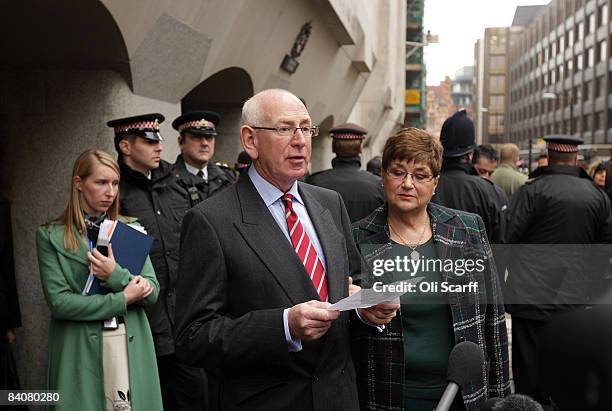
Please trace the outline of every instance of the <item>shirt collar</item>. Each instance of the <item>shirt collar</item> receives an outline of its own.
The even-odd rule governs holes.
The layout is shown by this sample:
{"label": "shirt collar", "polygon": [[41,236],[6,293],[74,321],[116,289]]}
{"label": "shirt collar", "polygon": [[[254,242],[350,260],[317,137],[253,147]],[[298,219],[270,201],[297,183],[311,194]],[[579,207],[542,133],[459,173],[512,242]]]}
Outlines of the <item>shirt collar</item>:
{"label": "shirt collar", "polygon": [[[251,165],[247,173],[267,207],[269,207],[280,199],[285,193],[284,193],[260,175],[257,171],[254,165]],[[294,197],[294,201],[296,201],[303,205],[304,204],[299,193],[297,179],[287,193],[291,194]]]}
{"label": "shirt collar", "polygon": [[187,171],[195,176],[197,176],[198,172],[201,171],[202,171],[204,180],[205,179],[206,181],[208,177],[208,173],[207,166],[206,166],[202,169],[201,170],[185,162],[185,164],[184,162]]}

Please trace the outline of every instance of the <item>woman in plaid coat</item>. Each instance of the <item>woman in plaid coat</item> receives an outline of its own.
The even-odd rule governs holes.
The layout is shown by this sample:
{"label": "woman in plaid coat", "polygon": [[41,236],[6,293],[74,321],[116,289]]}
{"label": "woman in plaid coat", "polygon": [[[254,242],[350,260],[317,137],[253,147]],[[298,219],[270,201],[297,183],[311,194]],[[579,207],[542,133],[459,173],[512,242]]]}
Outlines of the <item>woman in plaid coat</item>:
{"label": "woman in plaid coat", "polygon": [[[442,147],[431,135],[422,130],[410,128],[402,130],[388,139],[383,152],[383,185],[387,202],[366,218],[353,225],[353,236],[369,269],[354,282],[366,288],[377,282],[387,283],[422,276],[422,284],[437,284],[438,290],[417,287],[417,291],[404,294],[397,316],[381,331],[357,321],[353,325],[353,357],[356,368],[361,408],[365,410],[432,410],[436,405],[446,385],[446,370],[450,351],[457,342],[470,341],[480,345],[485,357],[479,381],[473,381],[463,389],[453,405],[453,410],[478,410],[487,398],[507,396],[510,392],[506,327],[500,285],[483,221],[478,215],[442,207],[430,202],[436,186],[441,165]],[[421,268],[410,271],[411,264],[398,264],[391,270],[380,261],[404,262],[421,259]]]}

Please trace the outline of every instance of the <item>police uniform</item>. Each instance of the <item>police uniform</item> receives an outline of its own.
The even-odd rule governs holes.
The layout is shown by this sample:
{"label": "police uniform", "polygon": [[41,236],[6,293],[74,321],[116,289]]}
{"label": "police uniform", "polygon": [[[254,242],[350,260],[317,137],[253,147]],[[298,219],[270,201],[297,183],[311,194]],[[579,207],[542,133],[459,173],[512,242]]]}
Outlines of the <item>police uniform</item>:
{"label": "police uniform", "polygon": [[[174,165],[174,171],[180,183],[188,193],[189,200],[192,207],[209,197],[219,192],[235,182],[235,174],[227,167],[223,167],[213,163],[209,162],[205,168],[200,170],[193,166],[186,164],[182,155],[178,155]],[[172,124],[173,128],[179,132],[183,138],[187,133],[195,137],[210,138],[217,136],[216,127],[219,123],[220,117],[217,113],[210,111],[193,111],[182,115],[175,119]]]}
{"label": "police uniform", "polygon": [[[360,156],[348,157],[337,157],[332,160],[332,169],[326,170],[312,174],[306,179],[307,183],[337,191],[341,195],[352,223],[366,217],[384,203],[384,195],[382,189],[381,178],[361,169]],[[363,140],[368,131],[356,124],[346,123],[330,129],[330,135],[333,139],[346,140]]]}
{"label": "police uniform", "polygon": [[150,256],[160,287],[160,291],[157,303],[147,313],[153,336],[157,358],[164,409],[197,410],[206,410],[206,384],[204,374],[202,370],[179,363],[174,353],[174,339],[173,334],[175,297],[174,293],[177,279],[179,257],[180,227],[184,214],[189,210],[190,206],[185,189],[178,183],[171,164],[161,159],[159,168],[151,170],[148,176],[129,167],[125,162],[119,148],[119,142],[128,136],[133,135],[155,141],[163,141],[158,125],[164,121],[164,115],[154,113],[109,121],[107,125],[113,128],[115,133],[115,145],[119,154],[119,162],[121,174],[120,185],[120,211],[122,215],[135,217],[155,240],[150,251]]}
{"label": "police uniform", "polygon": [[457,112],[446,120],[442,126],[440,139],[444,149],[443,154],[444,158],[439,181],[432,199],[433,202],[447,207],[480,215],[484,222],[488,238],[491,243],[503,243],[504,222],[502,210],[498,195],[493,184],[489,181],[473,174],[472,165],[463,160],[465,155],[476,148],[474,126],[464,110]]}
{"label": "police uniform", "polygon": [[[538,344],[549,321],[553,316],[585,304],[592,298],[594,290],[602,285],[603,269],[590,254],[595,247],[582,245],[610,242],[610,232],[612,225],[610,202],[603,190],[597,187],[583,170],[576,166],[552,164],[539,170],[536,177],[530,180],[515,193],[511,201],[507,233],[507,243],[514,244],[506,288],[506,310],[512,314],[513,370],[517,392],[530,395],[543,402],[547,402],[547,395],[540,387]],[[569,136],[557,136],[545,137],[549,151],[576,153],[582,140]]]}

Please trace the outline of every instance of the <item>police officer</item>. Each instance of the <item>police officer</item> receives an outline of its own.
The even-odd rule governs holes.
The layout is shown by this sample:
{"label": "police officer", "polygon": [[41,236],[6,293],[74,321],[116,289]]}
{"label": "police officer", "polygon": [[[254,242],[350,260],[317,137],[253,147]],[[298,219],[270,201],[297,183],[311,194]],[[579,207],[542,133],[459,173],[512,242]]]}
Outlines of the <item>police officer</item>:
{"label": "police officer", "polygon": [[337,155],[332,161],[333,168],[312,174],[306,179],[307,183],[337,191],[342,197],[352,223],[367,216],[385,202],[381,182],[381,178],[361,169],[360,155],[363,148],[363,142],[368,131],[357,124],[347,123],[330,129],[330,135],[332,139],[332,151]]}
{"label": "police officer", "polygon": [[484,221],[490,243],[503,243],[504,221],[497,193],[492,182],[477,176],[471,164],[474,150],[476,148],[473,122],[464,110],[459,110],[443,123],[440,140],[443,146],[443,163],[439,182],[431,201],[447,207],[478,214]]}
{"label": "police officer", "polygon": [[513,373],[517,392],[529,395],[543,403],[548,403],[548,395],[540,387],[543,371],[539,366],[538,345],[550,319],[558,314],[586,303],[592,296],[592,291],[600,285],[603,270],[591,253],[595,246],[580,246],[586,244],[609,243],[612,224],[610,202],[603,190],[595,186],[585,171],[577,166],[578,145],[584,142],[573,136],[556,135],[543,138],[547,143],[550,166],[538,169],[538,176],[530,180],[518,189],[511,200],[510,215],[507,230],[507,243],[514,244],[506,289],[506,308],[512,315]]}
{"label": "police officer", "polygon": [[122,215],[136,217],[150,235],[155,239],[150,252],[151,259],[160,287],[160,291],[157,303],[147,314],[153,335],[157,359],[164,409],[173,410],[206,410],[206,382],[203,370],[184,365],[178,362],[174,353],[174,343],[173,332],[175,299],[174,292],[177,279],[180,236],[180,226],[184,215],[190,207],[186,191],[179,184],[170,164],[161,159],[162,145],[162,137],[159,131],[159,124],[164,121],[164,115],[153,113],[109,121],[107,125],[115,130],[115,143],[121,172],[120,187],[120,206]]}
{"label": "police officer", "polygon": [[221,167],[211,162],[215,147],[216,127],[220,121],[220,117],[218,113],[210,111],[193,111],[184,114],[175,119],[172,124],[173,128],[179,132],[178,141],[181,152],[175,161],[174,170],[181,184],[188,191],[191,207],[229,186],[236,180],[232,171],[226,167]]}

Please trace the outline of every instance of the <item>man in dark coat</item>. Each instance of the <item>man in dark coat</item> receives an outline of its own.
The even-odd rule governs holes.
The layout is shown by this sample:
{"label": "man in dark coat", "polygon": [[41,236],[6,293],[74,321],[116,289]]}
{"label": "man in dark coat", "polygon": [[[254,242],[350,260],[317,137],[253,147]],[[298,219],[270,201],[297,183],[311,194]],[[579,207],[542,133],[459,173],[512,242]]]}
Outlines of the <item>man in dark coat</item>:
{"label": "man in dark coat", "polygon": [[181,185],[188,191],[191,207],[195,205],[234,183],[235,179],[234,173],[215,164],[210,160],[214,157],[216,129],[220,121],[219,113],[204,110],[185,113],[174,120],[172,124],[173,128],[179,132],[178,141],[181,152],[175,161],[174,169]]}
{"label": "man in dark coat", "polygon": [[154,239],[150,255],[160,287],[159,299],[151,311],[147,312],[154,339],[164,408],[174,410],[207,410],[206,385],[203,370],[180,363],[175,357],[173,333],[175,302],[175,290],[178,272],[178,260],[181,222],[190,205],[186,191],[178,182],[171,164],[161,159],[162,139],[158,126],[164,119],[163,115],[155,113],[108,121],[108,126],[113,128],[115,133],[115,146],[118,153],[121,172],[120,187],[120,214],[138,218],[139,222]]}
{"label": "man in dark coat", "polygon": [[[481,177],[491,182],[491,176],[497,167],[499,159],[497,152],[490,144],[484,144],[476,147],[473,154],[472,159],[473,170]],[[504,190],[493,182],[493,185],[496,191],[501,210],[504,211],[509,207],[509,200]]]}
{"label": "man in dark coat", "polygon": [[443,156],[443,163],[439,182],[432,201],[438,204],[455,209],[475,213],[481,216],[485,224],[488,238],[491,243],[499,243],[503,242],[504,223],[501,208],[495,188],[491,182],[474,175],[471,162],[473,152],[476,147],[473,123],[464,110],[460,110],[446,120],[442,126],[440,139],[444,149]]}
{"label": "man in dark coat", "polygon": [[[349,313],[327,310],[329,306],[348,295],[348,274],[361,272],[360,256],[351,238],[349,219],[339,194],[333,191],[298,182],[308,167],[311,151],[311,139],[317,132],[303,103],[287,90],[263,90],[245,102],[240,136],[242,145],[254,161],[248,172],[242,175],[236,184],[190,210],[182,227],[180,273],[177,294],[182,304],[177,307],[177,356],[194,365],[217,369],[219,376],[219,403],[222,410],[356,410],[359,406],[349,342]],[[389,312],[378,306],[360,310],[362,318],[375,325],[388,323],[399,307],[397,303]]]}
{"label": "man in dark coat", "polygon": [[541,372],[538,366],[538,343],[551,318],[558,314],[592,302],[594,293],[603,283],[604,266],[597,263],[609,259],[609,254],[601,260],[597,251],[600,247],[591,244],[611,243],[612,222],[610,202],[603,190],[595,186],[584,170],[576,166],[578,147],[583,141],[573,136],[546,136],[550,166],[539,169],[538,175],[519,189],[512,198],[506,240],[513,245],[506,294],[506,309],[512,314],[513,372],[517,392],[527,394],[544,403],[548,403],[548,394],[541,389]]}
{"label": "man in dark coat", "polygon": [[367,130],[356,124],[346,123],[335,127],[330,130],[330,135],[333,139],[332,144],[332,149],[336,156],[332,161],[332,169],[330,169],[312,174],[306,179],[307,183],[337,191],[341,196],[347,209],[351,222],[357,221],[367,216],[384,202],[384,198],[380,177],[360,169],[361,165],[360,154],[362,153],[363,145]]}
{"label": "man in dark coat", "polygon": [[15,329],[21,326],[21,317],[18,296],[16,286],[11,221],[10,204],[7,199],[0,197],[0,390],[13,390],[20,389],[10,345],[16,338]]}

